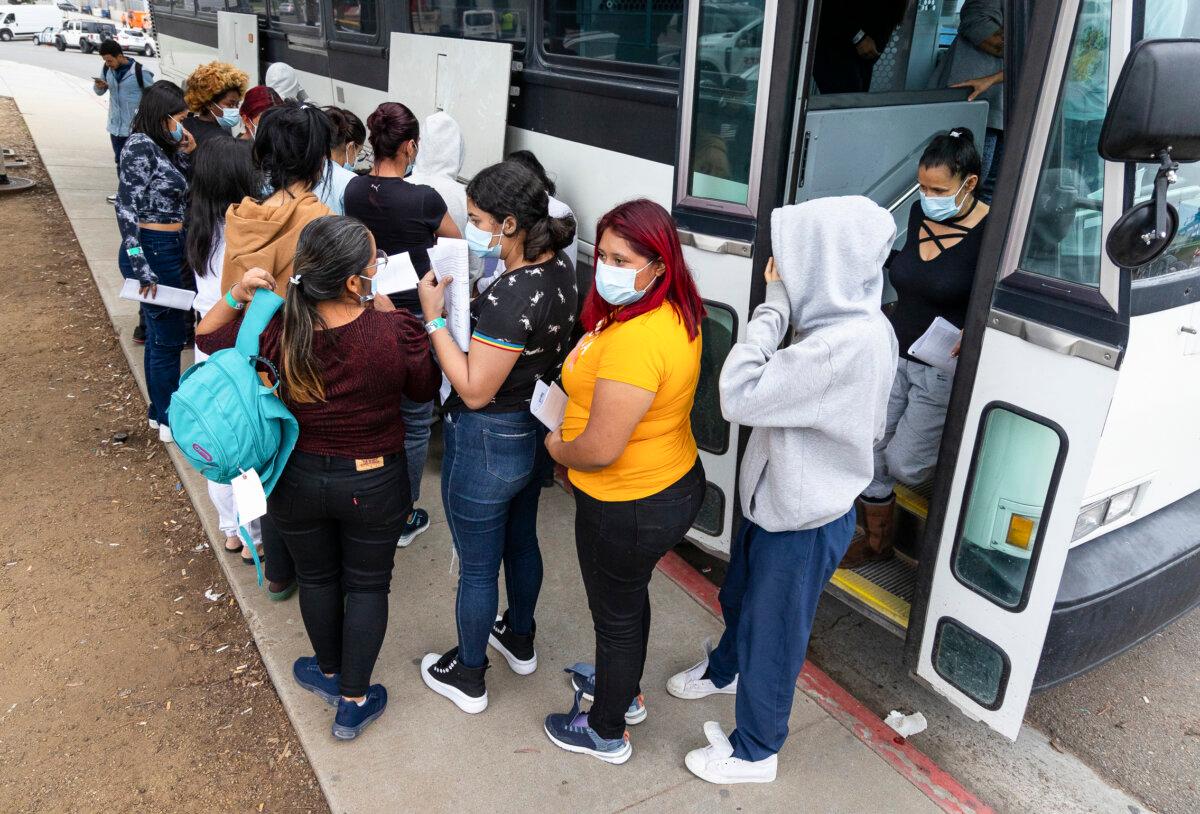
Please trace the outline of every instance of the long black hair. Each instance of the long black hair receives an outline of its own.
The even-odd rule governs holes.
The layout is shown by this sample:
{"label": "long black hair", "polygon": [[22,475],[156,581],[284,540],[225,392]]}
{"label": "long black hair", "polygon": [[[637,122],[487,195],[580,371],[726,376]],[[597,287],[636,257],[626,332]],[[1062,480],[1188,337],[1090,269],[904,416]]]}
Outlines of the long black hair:
{"label": "long black hair", "polygon": [[522,149],[511,152],[507,157],[507,161],[514,161],[523,165],[529,169],[540,178],[550,196],[556,195],[556,185],[548,175],[543,165],[532,151]]}
{"label": "long black hair", "polygon": [[966,127],[956,127],[947,132],[936,135],[927,146],[920,159],[919,166],[926,168],[945,167],[953,178],[965,178],[971,175],[981,176],[982,170],[982,160],[975,143],[972,131]]}
{"label": "long black hair", "polygon": [[207,276],[210,257],[217,232],[224,220],[229,206],[248,197],[258,198],[262,188],[262,177],[253,161],[251,142],[221,135],[208,140],[195,151],[190,186],[190,201],[186,242],[187,260],[197,277]]}
{"label": "long black hair", "polygon": [[331,148],[336,149],[350,143],[361,146],[365,144],[367,133],[366,127],[360,118],[349,109],[327,106],[322,109],[329,118],[332,126],[332,137]]}
{"label": "long black hair", "polygon": [[484,168],[468,184],[466,194],[476,206],[486,212],[499,222],[510,216],[516,220],[517,228],[525,232],[524,259],[531,260],[548,251],[558,251],[570,245],[575,235],[576,224],[573,217],[551,217],[548,212],[548,191],[540,178],[524,165],[515,161],[507,161]]}
{"label": "long black hair", "polygon": [[333,139],[333,129],[328,116],[317,107],[293,101],[286,101],[281,105],[269,108],[263,114],[257,127],[253,144],[253,157],[265,178],[275,190],[284,190],[297,183],[310,190],[316,187],[323,178]]}
{"label": "long black hair", "polygon": [[171,136],[164,123],[167,118],[188,112],[182,91],[178,86],[168,80],[158,80],[144,91],[136,113],[131,124],[131,133],[142,133],[148,136],[168,155],[174,154],[180,146]]}
{"label": "long black hair", "polygon": [[281,341],[281,374],[287,399],[295,403],[311,403],[325,400],[324,382],[313,349],[314,332],[325,325],[316,307],[318,302],[339,299],[345,295],[345,284],[350,277],[361,274],[372,261],[370,232],[359,220],[345,216],[329,215],[314,219],[304,227],[298,240],[291,281],[283,309]]}

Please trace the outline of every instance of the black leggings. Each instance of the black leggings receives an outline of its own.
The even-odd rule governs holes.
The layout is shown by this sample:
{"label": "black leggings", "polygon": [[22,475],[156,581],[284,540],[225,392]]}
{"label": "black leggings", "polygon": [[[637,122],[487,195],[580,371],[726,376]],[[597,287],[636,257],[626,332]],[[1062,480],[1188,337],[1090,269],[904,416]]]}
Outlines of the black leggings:
{"label": "black leggings", "polygon": [[576,543],[583,580],[594,624],[596,643],[595,699],[589,713],[589,725],[604,739],[620,738],[625,731],[624,714],[637,694],[645,663],[651,616],[648,586],[658,561],[685,537],[699,510],[707,483],[699,458],[692,469],[680,481],[653,495],[633,501],[599,501],[576,489]]}
{"label": "black leggings", "polygon": [[296,564],[301,614],[321,670],[326,673],[340,673],[341,695],[354,698],[366,694],[387,626],[388,596],[396,546],[411,504],[406,464],[403,452],[384,457],[382,467],[359,472],[355,460],[295,452],[269,499],[269,512],[279,534]]}

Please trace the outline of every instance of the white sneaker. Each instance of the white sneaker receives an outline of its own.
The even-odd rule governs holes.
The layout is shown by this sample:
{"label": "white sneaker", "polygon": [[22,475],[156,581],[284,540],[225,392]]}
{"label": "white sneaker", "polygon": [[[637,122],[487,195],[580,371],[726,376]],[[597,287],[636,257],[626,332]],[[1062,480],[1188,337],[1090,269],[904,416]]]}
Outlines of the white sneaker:
{"label": "white sneaker", "polygon": [[169,425],[160,424],[158,428],[159,440],[163,443],[173,443],[173,437]]}
{"label": "white sneaker", "polygon": [[704,780],[714,784],[767,783],[775,781],[777,772],[777,755],[758,761],[750,761],[733,757],[733,747],[717,722],[709,721],[704,724],[704,732],[709,742],[709,746],[691,751],[685,756],[685,764],[692,773]]}
{"label": "white sneaker", "polygon": [[160,422],[156,420],[152,419],[148,419],[148,425],[150,429],[154,430],[158,430],[160,426]]}
{"label": "white sneaker", "polygon": [[738,680],[736,676],[729,684],[723,687],[718,687],[710,680],[703,677],[707,670],[712,647],[711,638],[704,642],[705,657],[691,668],[674,675],[668,680],[666,688],[671,695],[684,700],[691,700],[703,698],[715,694],[725,694],[736,695]]}

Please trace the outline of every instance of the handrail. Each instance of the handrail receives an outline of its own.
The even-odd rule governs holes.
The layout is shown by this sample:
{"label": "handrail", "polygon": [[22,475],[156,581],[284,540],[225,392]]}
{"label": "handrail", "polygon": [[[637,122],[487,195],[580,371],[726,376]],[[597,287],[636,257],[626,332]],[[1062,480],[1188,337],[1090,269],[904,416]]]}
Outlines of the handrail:
{"label": "handrail", "polygon": [[915,183],[898,197],[891,205],[887,207],[887,212],[892,215],[900,206],[903,203],[919,190],[920,186],[919,182]]}

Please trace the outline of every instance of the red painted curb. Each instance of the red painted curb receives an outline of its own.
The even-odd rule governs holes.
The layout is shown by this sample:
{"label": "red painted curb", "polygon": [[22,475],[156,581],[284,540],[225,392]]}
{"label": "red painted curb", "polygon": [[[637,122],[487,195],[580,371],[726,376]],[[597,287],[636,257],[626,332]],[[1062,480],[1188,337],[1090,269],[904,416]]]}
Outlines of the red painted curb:
{"label": "red painted curb", "polygon": [[[871,711],[810,661],[806,661],[797,681],[797,687],[917,788],[947,814],[994,814],[994,810],[982,802],[930,758],[899,736]],[[717,588],[675,552],[668,552],[659,562],[658,569],[697,601],[700,605],[719,618],[721,614]]]}

